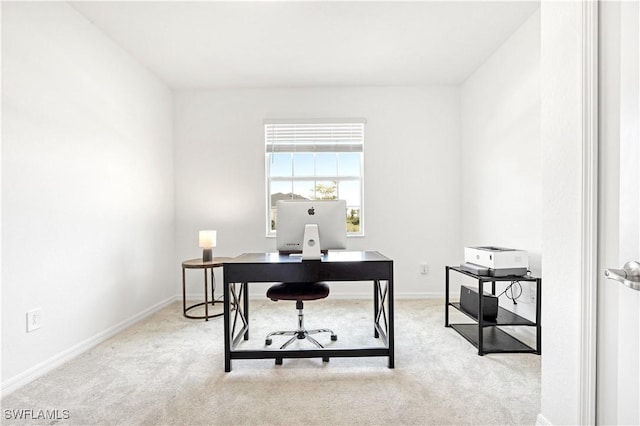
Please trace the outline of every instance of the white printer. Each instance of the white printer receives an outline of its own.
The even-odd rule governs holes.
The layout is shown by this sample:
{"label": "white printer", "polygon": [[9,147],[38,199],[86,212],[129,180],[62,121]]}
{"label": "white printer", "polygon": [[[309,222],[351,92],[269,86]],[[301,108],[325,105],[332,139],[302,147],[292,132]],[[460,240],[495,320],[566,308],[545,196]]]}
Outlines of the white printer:
{"label": "white printer", "polygon": [[529,267],[527,251],[501,247],[486,246],[480,247],[464,247],[464,256],[465,264],[460,266],[465,270],[480,275],[487,275],[496,277],[515,276],[521,276],[526,275]]}

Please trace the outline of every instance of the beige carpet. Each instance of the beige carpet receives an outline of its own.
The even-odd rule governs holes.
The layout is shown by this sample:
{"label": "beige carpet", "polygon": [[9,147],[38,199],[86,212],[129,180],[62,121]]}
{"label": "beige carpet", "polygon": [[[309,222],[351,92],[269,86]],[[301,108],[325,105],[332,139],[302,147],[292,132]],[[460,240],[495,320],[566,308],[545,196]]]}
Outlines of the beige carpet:
{"label": "beige carpet", "polygon": [[[171,424],[276,425],[505,424],[534,424],[540,409],[540,357],[532,354],[497,354],[478,356],[476,349],[454,331],[444,327],[443,300],[396,300],[396,369],[388,369],[386,358],[333,358],[328,364],[316,359],[285,359],[283,365],[277,367],[272,360],[234,360],[231,373],[224,373],[222,318],[205,321],[185,319],[181,314],[181,303],[175,303],[3,399],[3,424],[119,425],[130,424],[167,425]],[[339,337],[337,342],[331,342],[327,334],[317,339],[329,345],[374,344],[371,303],[366,301],[329,300],[308,302],[305,306],[307,328],[332,327]],[[264,332],[296,327],[295,303],[251,300],[251,337],[248,346],[264,346]],[[34,421],[7,419],[6,410],[68,410],[68,419]],[[455,316],[453,320],[462,322],[466,318]],[[284,341],[274,337],[274,346]]]}

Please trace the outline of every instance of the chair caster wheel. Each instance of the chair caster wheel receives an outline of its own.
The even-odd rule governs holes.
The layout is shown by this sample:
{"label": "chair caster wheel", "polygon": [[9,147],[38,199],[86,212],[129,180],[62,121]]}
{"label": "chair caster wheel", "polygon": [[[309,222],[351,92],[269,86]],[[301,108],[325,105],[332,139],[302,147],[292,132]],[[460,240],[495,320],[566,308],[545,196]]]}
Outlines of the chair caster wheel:
{"label": "chair caster wheel", "polygon": [[322,360],[324,362],[329,362],[329,357],[323,357]]}
{"label": "chair caster wheel", "polygon": [[265,338],[265,345],[270,345],[272,344],[272,340],[271,338],[267,338],[266,340]]}
{"label": "chair caster wheel", "polygon": [[331,335],[331,340],[333,341],[337,341],[338,336],[334,334],[335,335]]}

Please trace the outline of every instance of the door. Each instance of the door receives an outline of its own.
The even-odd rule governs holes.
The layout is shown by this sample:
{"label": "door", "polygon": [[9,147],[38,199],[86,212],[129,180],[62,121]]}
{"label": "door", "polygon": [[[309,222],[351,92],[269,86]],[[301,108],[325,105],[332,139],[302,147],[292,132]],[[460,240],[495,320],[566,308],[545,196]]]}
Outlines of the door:
{"label": "door", "polygon": [[631,261],[640,262],[640,69],[640,10],[638,2],[601,2],[599,30],[600,66],[599,114],[600,138],[599,252],[597,359],[597,420],[599,424],[640,424],[640,292],[620,281],[606,278],[604,272],[606,268],[622,269],[624,264]]}

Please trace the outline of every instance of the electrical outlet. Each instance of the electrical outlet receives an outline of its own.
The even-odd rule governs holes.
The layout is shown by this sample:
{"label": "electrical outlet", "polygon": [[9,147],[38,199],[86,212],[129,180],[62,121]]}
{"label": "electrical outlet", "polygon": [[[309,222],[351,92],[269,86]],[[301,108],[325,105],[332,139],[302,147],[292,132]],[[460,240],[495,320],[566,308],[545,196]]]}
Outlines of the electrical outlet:
{"label": "electrical outlet", "polygon": [[425,262],[421,262],[420,265],[420,273],[424,275],[427,275],[428,273],[428,264]]}
{"label": "electrical outlet", "polygon": [[27,332],[31,332],[41,327],[42,325],[42,315],[41,308],[38,308],[31,310],[26,313],[27,327]]}

